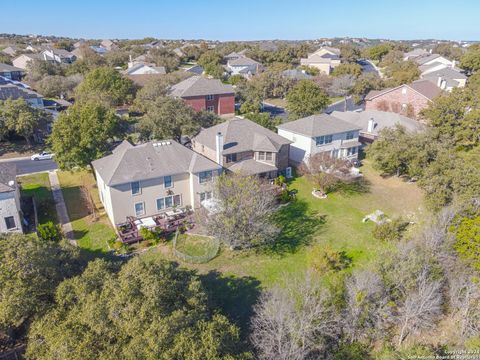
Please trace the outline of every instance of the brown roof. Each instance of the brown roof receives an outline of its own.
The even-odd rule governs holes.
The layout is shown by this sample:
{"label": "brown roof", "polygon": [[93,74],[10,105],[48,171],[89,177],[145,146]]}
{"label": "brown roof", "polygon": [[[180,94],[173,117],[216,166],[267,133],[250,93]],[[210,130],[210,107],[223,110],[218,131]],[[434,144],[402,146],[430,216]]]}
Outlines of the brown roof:
{"label": "brown roof", "polygon": [[400,88],[406,86],[412,89],[425,97],[430,100],[432,100],[440,94],[442,90],[430,81],[426,80],[418,80],[408,84],[403,84],[399,86],[393,88],[389,88],[378,91],[379,90],[371,90],[365,98],[366,101],[371,100],[379,96],[381,96],[389,92]]}
{"label": "brown roof", "polygon": [[159,79],[166,76],[164,75],[166,74],[138,74],[134,75],[127,75],[127,77],[133,81],[136,85],[143,87],[147,83],[153,79]]}
{"label": "brown roof", "polygon": [[234,90],[232,85],[224,84],[218,79],[208,79],[201,76],[192,76],[170,87],[169,92],[168,90],[169,95],[176,97],[181,97],[202,96],[209,95],[230,94],[234,94]]}

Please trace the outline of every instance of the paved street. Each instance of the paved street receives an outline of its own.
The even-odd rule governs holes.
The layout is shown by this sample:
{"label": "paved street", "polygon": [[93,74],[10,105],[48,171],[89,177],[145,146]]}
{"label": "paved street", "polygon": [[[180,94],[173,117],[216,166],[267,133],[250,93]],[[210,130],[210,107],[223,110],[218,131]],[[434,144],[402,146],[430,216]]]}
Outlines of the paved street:
{"label": "paved street", "polygon": [[285,108],[284,108],[270,104],[264,102],[262,111],[270,113],[272,116],[276,117],[280,117],[282,120],[282,122],[286,122],[288,119],[288,114]]}
{"label": "paved street", "polygon": [[357,62],[361,67],[362,65],[362,71],[366,73],[371,73],[369,72],[376,73],[381,77],[382,77],[382,75],[371,61],[365,59],[362,59],[357,61]]}
{"label": "paved street", "polygon": [[16,164],[17,168],[17,175],[21,175],[26,174],[54,170],[58,168],[57,164],[52,160],[47,160],[33,161],[29,158],[17,158],[1,160],[1,162],[5,162],[12,163]]}

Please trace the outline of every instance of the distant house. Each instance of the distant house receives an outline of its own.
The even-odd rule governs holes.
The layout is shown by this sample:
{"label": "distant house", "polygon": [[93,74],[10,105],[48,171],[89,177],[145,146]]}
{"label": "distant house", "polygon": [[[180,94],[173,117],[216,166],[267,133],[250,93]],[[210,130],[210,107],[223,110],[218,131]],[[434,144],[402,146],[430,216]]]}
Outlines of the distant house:
{"label": "distant house", "polygon": [[218,164],[172,140],[165,140],[133,146],[125,140],[114,150],[112,154],[92,162],[94,170],[101,201],[110,220],[114,226],[126,222],[128,217],[143,218],[155,216],[176,208],[190,207],[194,209],[199,208],[202,201],[212,197],[212,187],[213,179],[221,172],[221,168]]}
{"label": "distant house", "polygon": [[451,67],[445,67],[445,66],[437,70],[422,73],[421,78],[427,80],[431,82],[442,89],[450,92],[453,88],[462,87],[466,87],[467,76],[461,72],[456,70]]}
{"label": "distant house", "polygon": [[60,64],[69,64],[73,63],[76,59],[76,56],[70,52],[64,49],[55,49],[51,48],[53,49],[49,49],[42,51],[41,55],[43,58],[43,60],[51,63]]}
{"label": "distant house", "polygon": [[17,46],[12,45],[3,49],[2,52],[3,53],[10,56],[15,56],[16,54],[19,50]]}
{"label": "distant house", "polygon": [[311,75],[307,74],[304,70],[296,69],[287,69],[289,70],[285,70],[282,72],[282,76],[294,80],[302,80],[311,79],[312,77]]}
{"label": "distant house", "polygon": [[379,133],[382,129],[395,127],[396,125],[400,125],[410,132],[420,132],[426,129],[425,125],[415,120],[396,113],[373,110],[367,110],[358,112],[354,111],[341,112],[335,111],[331,114],[334,117],[350,123],[360,128],[359,141],[363,144],[368,144],[373,142],[378,137]]}
{"label": "distant house", "polygon": [[233,52],[229,54],[224,56],[223,59],[226,62],[236,60],[242,57],[245,57],[246,49],[243,50],[239,52]]}
{"label": "distant house", "polygon": [[10,99],[15,100],[19,98],[23,98],[30,106],[37,108],[44,108],[43,100],[43,96],[37,93],[29,88],[25,85],[14,81],[11,81],[7,78],[0,77],[0,101]]}
{"label": "distant house", "polygon": [[16,165],[9,163],[0,163],[0,233],[22,232],[21,212],[20,201],[20,193],[18,184],[16,178]]}
{"label": "distant house", "polygon": [[306,66],[310,66],[318,69],[322,72],[326,74],[330,74],[336,66],[340,65],[341,61],[340,56],[340,49],[324,46],[319,49],[312,54],[308,55],[308,57],[300,59],[300,64]]}
{"label": "distant house", "polygon": [[154,65],[156,64],[140,63],[136,63],[136,64],[128,68],[125,72],[126,75],[135,75],[156,74],[166,74],[166,72],[165,67],[161,66],[158,67]]}
{"label": "distant house", "polygon": [[421,48],[417,48],[409,52],[404,53],[403,56],[403,60],[406,61],[413,60],[419,57],[426,56],[430,54],[430,52],[426,50]]}
{"label": "distant house", "polygon": [[24,74],[24,70],[20,68],[6,64],[0,63],[0,76],[4,77],[11,80],[17,81],[21,81],[22,78]]}
{"label": "distant house", "polygon": [[258,62],[250,58],[243,56],[233,60],[229,60],[227,63],[227,68],[231,75],[241,75],[248,78],[256,74],[262,70],[262,65]]}
{"label": "distant house", "polygon": [[420,66],[430,65],[434,63],[440,63],[451,67],[455,66],[455,62],[448,59],[444,57],[439,54],[426,54],[428,55],[420,56],[415,58],[414,61]]}
{"label": "distant house", "polygon": [[193,76],[180,82],[170,87],[167,93],[170,96],[183,99],[185,102],[197,111],[205,110],[221,116],[230,116],[234,114],[235,110],[234,90],[232,86],[224,84],[219,79],[208,79],[201,76]]}
{"label": "distant house", "polygon": [[192,146],[193,150],[203,155],[229,170],[235,173],[246,175],[254,175],[267,178],[274,178],[280,174],[287,174],[289,165],[289,147],[290,141],[274,132],[263,127],[250,120],[237,117],[234,117],[222,123],[206,129],[202,129],[198,135],[192,139]]}
{"label": "distant house", "polygon": [[313,155],[320,153],[327,153],[335,158],[350,159],[356,159],[358,156],[358,151],[361,144],[359,141],[359,134],[361,127],[350,123],[328,114],[319,114],[310,116],[282,124],[278,126],[278,134],[292,142],[290,146],[290,159],[294,164],[299,164]]}
{"label": "distant house", "polygon": [[420,111],[427,107],[432,100],[441,94],[442,90],[429,80],[422,79],[409,84],[405,84],[392,88],[388,88],[380,91],[374,90],[370,91],[365,98],[365,110],[371,110],[388,111],[403,114],[409,117],[418,118]]}
{"label": "distant house", "polygon": [[118,45],[114,42],[112,40],[106,39],[101,41],[100,46],[108,51],[114,50],[118,49]]}
{"label": "distant house", "polygon": [[41,55],[39,54],[22,54],[12,60],[13,66],[14,66],[23,70],[27,70],[28,66],[29,63],[37,59],[37,60],[41,60],[43,59]]}

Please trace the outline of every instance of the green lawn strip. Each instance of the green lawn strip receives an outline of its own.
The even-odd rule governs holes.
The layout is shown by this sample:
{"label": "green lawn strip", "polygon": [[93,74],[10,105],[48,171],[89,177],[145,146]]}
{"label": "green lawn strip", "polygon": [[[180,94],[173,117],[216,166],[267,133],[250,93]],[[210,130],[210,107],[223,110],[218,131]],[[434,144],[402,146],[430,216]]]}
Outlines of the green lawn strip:
{"label": "green lawn strip", "polygon": [[204,256],[208,254],[212,251],[214,247],[214,243],[211,238],[197,235],[179,234],[177,241],[176,249],[181,252],[187,255],[194,256]]}
{"label": "green lawn strip", "polygon": [[70,220],[72,224],[74,238],[77,240],[79,246],[86,250],[94,252],[104,252],[109,251],[107,241],[115,237],[115,232],[108,222],[106,215],[99,212],[97,219],[93,219],[92,215],[88,213],[88,208],[83,198],[81,188],[83,185],[88,186],[98,210],[100,205],[94,184],[95,182],[92,174],[86,171],[77,171],[75,172],[58,172],[58,175]]}
{"label": "green lawn strip", "polygon": [[22,197],[33,197],[37,206],[38,219],[39,223],[44,223],[48,221],[58,222],[56,210],[48,175],[47,173],[39,173],[37,174],[21,176],[18,178],[21,188],[21,193]]}

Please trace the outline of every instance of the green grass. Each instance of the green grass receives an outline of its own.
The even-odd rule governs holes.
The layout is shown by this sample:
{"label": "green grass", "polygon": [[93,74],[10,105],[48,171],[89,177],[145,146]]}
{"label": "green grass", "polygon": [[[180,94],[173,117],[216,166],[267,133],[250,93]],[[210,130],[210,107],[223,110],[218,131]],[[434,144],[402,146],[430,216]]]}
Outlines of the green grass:
{"label": "green grass", "polygon": [[[58,175],[70,220],[72,224],[74,237],[77,241],[79,246],[83,249],[94,252],[104,252],[108,251],[107,241],[115,237],[115,233],[110,224],[98,197],[98,193],[96,189],[95,181],[91,172],[85,171],[66,172],[62,171]],[[82,192],[82,187],[86,188],[93,200],[96,217],[92,215],[88,205],[88,202]]]}
{"label": "green grass", "polygon": [[31,175],[21,176],[18,178],[21,188],[22,197],[33,197],[37,206],[38,219],[39,223],[44,223],[48,221],[58,222],[57,215],[50,184],[49,178],[47,173],[40,173]]}
{"label": "green grass", "polygon": [[[277,282],[285,274],[301,274],[308,268],[307,255],[311,246],[326,244],[337,250],[342,251],[352,259],[352,267],[361,266],[367,263],[388,246],[372,237],[373,224],[361,222],[364,216],[378,209],[384,211],[387,216],[422,216],[422,192],[413,184],[409,184],[397,178],[382,179],[367,163],[362,169],[369,184],[369,192],[334,193],[329,195],[327,199],[317,199],[310,194],[314,186],[304,177],[295,178],[291,184],[291,189],[298,189],[297,200],[280,210],[276,218],[283,231],[278,241],[271,246],[261,250],[231,251],[223,247],[218,256],[206,264],[186,265],[203,273],[217,271],[227,276],[252,277],[260,281],[263,286],[269,286]],[[171,252],[164,249],[154,249],[147,254],[149,259],[172,259]]]}
{"label": "green grass", "polygon": [[205,256],[211,252],[215,248],[215,244],[211,238],[199,235],[179,234],[177,238],[177,242],[176,249],[184,254],[192,256]]}

